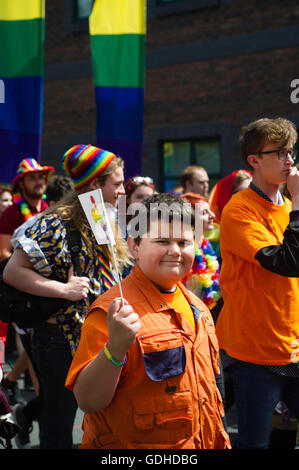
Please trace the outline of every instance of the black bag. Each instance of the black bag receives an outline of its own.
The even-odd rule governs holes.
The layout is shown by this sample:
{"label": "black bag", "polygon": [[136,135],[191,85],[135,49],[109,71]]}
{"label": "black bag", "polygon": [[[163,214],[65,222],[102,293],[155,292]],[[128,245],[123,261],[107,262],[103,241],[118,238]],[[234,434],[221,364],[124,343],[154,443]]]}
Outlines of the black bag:
{"label": "black bag", "polygon": [[[22,329],[34,328],[43,324],[46,320],[60,309],[70,305],[74,302],[65,299],[40,296],[36,296],[21,291],[7,284],[3,280],[3,272],[9,258],[0,262],[0,320],[6,323],[14,322]],[[82,275],[79,260],[79,255],[81,248],[81,237],[78,231],[67,226],[67,237],[69,248],[71,252],[75,275]],[[54,276],[50,276],[49,279],[61,280]]]}
{"label": "black bag", "polygon": [[[15,436],[21,429],[18,425],[13,422],[10,417],[0,417],[0,444],[6,449],[12,449],[13,447],[11,441]],[[5,443],[3,442],[1,438],[5,438]]]}

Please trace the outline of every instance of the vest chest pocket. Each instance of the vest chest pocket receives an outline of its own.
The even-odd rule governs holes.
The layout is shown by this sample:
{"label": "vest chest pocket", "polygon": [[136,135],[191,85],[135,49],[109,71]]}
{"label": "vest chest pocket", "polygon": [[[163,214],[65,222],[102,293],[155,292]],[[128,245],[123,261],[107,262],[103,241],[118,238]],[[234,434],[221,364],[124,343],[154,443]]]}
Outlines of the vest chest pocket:
{"label": "vest chest pocket", "polygon": [[180,375],[185,371],[186,365],[186,354],[181,333],[180,330],[175,329],[163,332],[147,334],[138,337],[138,341],[143,357],[145,369],[146,373],[151,380],[156,381],[160,381]]}
{"label": "vest chest pocket", "polygon": [[175,445],[192,436],[192,400],[190,391],[182,391],[170,396],[145,396],[135,397],[133,401],[134,419],[136,430],[134,434],[130,436],[135,448],[166,448],[171,445]]}

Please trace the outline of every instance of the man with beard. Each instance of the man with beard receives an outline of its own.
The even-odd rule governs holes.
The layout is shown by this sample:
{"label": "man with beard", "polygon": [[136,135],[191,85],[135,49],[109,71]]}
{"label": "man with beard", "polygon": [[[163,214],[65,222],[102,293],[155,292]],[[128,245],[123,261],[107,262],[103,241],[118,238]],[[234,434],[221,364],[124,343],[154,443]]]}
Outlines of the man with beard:
{"label": "man with beard", "polygon": [[[45,210],[47,206],[44,193],[45,193],[47,183],[54,172],[54,168],[49,166],[42,167],[34,158],[27,158],[22,160],[18,167],[16,175],[12,182],[11,187],[14,198],[14,203],[5,210],[0,219],[0,261],[11,256],[13,249],[11,241],[15,230],[26,221],[35,215]],[[37,393],[37,385],[35,374],[28,356],[28,349],[26,341],[28,334],[20,334],[22,345],[18,343],[20,352],[19,357],[11,371],[2,379],[1,386],[7,397],[10,405],[15,405],[19,401],[17,381],[21,374],[29,367],[31,377]],[[29,448],[29,438],[26,425],[18,436],[20,440],[18,447],[25,448]],[[36,412],[34,408],[30,414],[35,415]],[[35,407],[33,399],[31,408]]]}
{"label": "man with beard", "polygon": [[2,215],[0,222],[0,260],[7,258],[11,255],[12,249],[11,240],[14,230],[21,225],[24,221],[29,219],[31,216],[41,212],[48,206],[43,198],[45,191],[47,182],[54,171],[54,167],[43,167],[34,159],[28,158],[21,161],[17,171],[17,175],[12,182],[12,191],[14,195],[14,203]]}

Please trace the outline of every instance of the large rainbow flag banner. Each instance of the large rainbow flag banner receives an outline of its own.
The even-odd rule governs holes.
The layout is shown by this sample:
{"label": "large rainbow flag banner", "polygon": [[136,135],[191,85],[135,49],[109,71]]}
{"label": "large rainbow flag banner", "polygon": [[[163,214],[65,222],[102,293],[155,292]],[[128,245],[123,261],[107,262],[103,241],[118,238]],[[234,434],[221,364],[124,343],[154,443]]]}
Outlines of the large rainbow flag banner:
{"label": "large rainbow flag banner", "polygon": [[89,24],[95,93],[97,112],[97,145],[122,157],[125,162],[126,177],[141,174],[142,160],[143,126],[144,98],[145,68],[146,16],[146,0],[95,0],[92,12],[89,18]]}
{"label": "large rainbow flag banner", "polygon": [[15,175],[18,165],[23,158],[34,158],[39,162],[40,157],[43,99],[44,40],[45,24],[45,0],[0,0],[0,138],[0,155],[1,169],[0,182],[10,183]]}

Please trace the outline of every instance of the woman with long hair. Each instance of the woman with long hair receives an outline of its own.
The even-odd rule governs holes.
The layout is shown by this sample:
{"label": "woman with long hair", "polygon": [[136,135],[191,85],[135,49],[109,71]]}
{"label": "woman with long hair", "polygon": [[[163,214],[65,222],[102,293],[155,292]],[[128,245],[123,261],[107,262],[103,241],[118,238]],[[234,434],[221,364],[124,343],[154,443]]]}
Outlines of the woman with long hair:
{"label": "woman with long hair", "polygon": [[247,188],[252,180],[252,176],[250,172],[243,169],[234,171],[219,181],[213,188],[210,194],[208,199],[211,210],[215,213],[215,222],[220,223],[222,211],[225,206],[232,196],[239,191]]}
{"label": "woman with long hair", "polygon": [[155,187],[153,179],[149,177],[139,176],[135,176],[126,181],[125,186],[125,190],[127,201],[127,205],[134,203],[142,202],[145,198],[151,196],[155,191]]}
{"label": "woman with long hair", "polygon": [[[69,193],[52,208],[48,208],[26,232],[26,236],[21,239],[5,269],[4,274],[5,281],[19,289],[34,295],[63,298],[69,301],[66,307],[54,312],[47,322],[34,329],[32,337],[32,350],[38,370],[42,405],[40,425],[40,448],[72,448],[72,433],[77,404],[73,394],[65,388],[64,384],[68,369],[80,338],[81,328],[91,303],[94,299],[115,284],[116,277],[112,262],[112,254],[108,245],[98,245],[86,217],[78,197],[82,193],[101,188],[104,200],[117,206],[118,195],[124,194],[123,181],[123,160],[111,152],[89,145],[75,145],[63,155],[63,169],[73,180],[75,189]],[[66,233],[68,227],[79,232],[81,240],[79,259],[82,275],[75,273]],[[115,247],[119,274],[128,261],[126,243],[118,234],[117,226],[113,225],[115,233]],[[49,279],[53,274],[56,279]]]}

